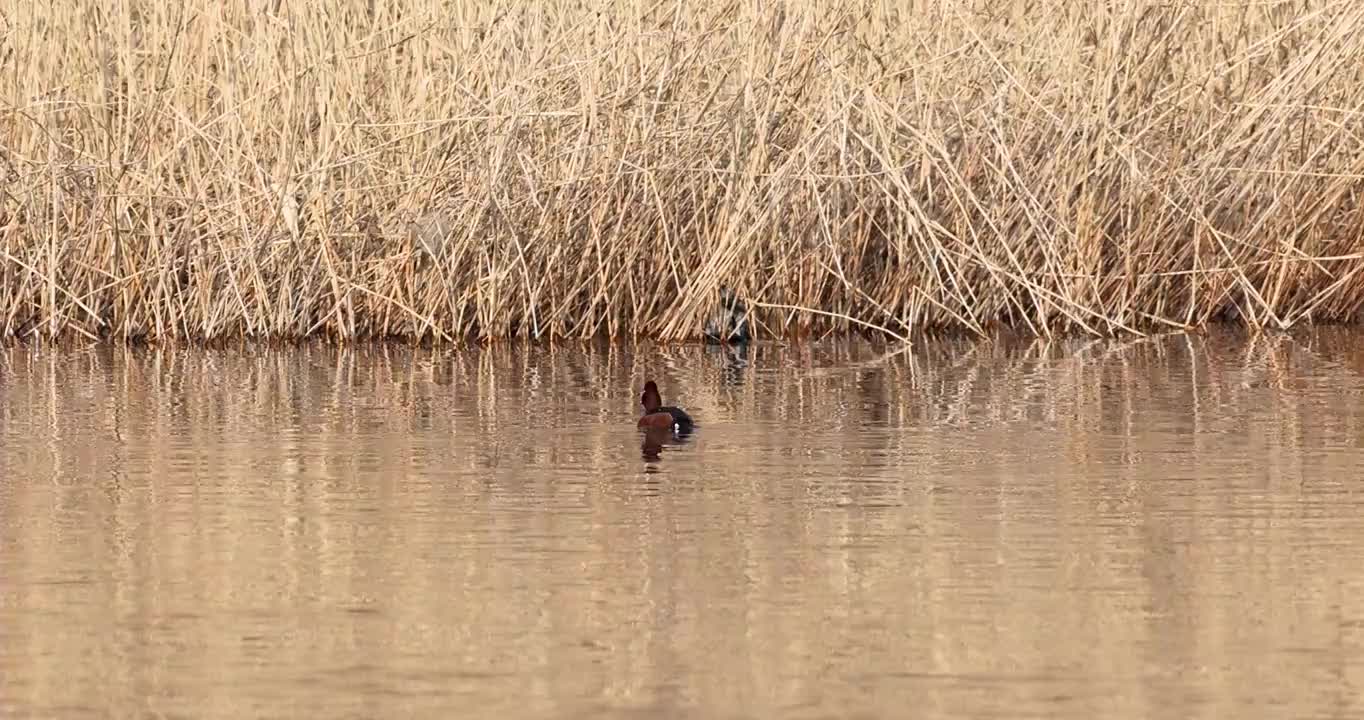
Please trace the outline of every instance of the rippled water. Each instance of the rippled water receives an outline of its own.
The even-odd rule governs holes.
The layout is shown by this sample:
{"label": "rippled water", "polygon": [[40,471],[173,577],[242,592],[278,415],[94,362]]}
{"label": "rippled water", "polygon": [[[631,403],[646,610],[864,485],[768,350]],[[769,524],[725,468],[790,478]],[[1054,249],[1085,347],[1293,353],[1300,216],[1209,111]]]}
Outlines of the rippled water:
{"label": "rippled water", "polygon": [[[1175,335],[1142,341],[926,342],[901,355],[860,342],[756,346],[743,358],[701,347],[573,345],[421,350],[398,348],[0,350],[0,712],[6,717],[632,717],[761,718],[870,717],[1360,717],[1364,711],[1364,333],[1324,330],[1296,336]],[[688,442],[649,452],[635,427],[639,386],[655,377],[667,401],[687,406],[701,426]]]}

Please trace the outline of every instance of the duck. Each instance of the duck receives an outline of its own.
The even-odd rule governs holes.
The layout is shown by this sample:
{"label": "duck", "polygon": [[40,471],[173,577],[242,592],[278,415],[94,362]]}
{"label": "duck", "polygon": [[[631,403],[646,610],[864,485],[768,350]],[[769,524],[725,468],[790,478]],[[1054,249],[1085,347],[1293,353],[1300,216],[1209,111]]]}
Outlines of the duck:
{"label": "duck", "polygon": [[745,345],[752,339],[747,307],[737,296],[733,290],[727,287],[720,287],[720,305],[706,322],[703,332],[706,342],[710,344],[722,344]]}
{"label": "duck", "polygon": [[691,432],[695,426],[693,419],[683,410],[677,407],[662,405],[662,400],[657,385],[653,380],[648,380],[645,385],[640,399],[645,413],[638,421],[638,428],[662,428],[671,429],[676,435],[685,435]]}

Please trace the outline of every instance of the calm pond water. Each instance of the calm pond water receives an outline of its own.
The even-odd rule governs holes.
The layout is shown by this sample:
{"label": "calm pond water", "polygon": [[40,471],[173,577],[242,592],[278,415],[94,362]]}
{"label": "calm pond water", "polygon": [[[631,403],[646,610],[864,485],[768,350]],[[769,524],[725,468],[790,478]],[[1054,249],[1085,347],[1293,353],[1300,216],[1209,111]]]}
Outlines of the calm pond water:
{"label": "calm pond water", "polygon": [[[739,358],[705,347],[570,345],[431,350],[395,348],[0,350],[0,714],[6,717],[1022,718],[1362,717],[1364,706],[1364,333],[1325,329],[1295,336],[1177,335],[1138,341],[938,341],[886,358],[886,348],[864,343],[765,344]],[[647,453],[635,428],[639,387],[650,376],[701,425],[688,442]]]}

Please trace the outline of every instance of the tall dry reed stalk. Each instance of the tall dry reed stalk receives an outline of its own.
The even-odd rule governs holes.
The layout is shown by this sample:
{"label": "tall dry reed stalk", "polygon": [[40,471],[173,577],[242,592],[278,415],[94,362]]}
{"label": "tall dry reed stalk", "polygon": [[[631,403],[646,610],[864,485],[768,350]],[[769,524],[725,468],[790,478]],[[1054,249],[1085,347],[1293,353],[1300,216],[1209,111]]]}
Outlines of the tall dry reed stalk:
{"label": "tall dry reed stalk", "polygon": [[697,337],[722,285],[735,287],[756,309],[758,336],[860,328],[854,319],[896,332],[1007,325],[1043,335],[1074,330],[1104,334],[1234,319],[1259,328],[1354,319],[1363,301],[1364,4],[1353,0],[1203,3],[907,0],[662,2],[567,0],[527,3],[416,0],[321,3],[6,1],[0,37],[0,332],[9,337],[82,335],[113,338],[581,336]]}

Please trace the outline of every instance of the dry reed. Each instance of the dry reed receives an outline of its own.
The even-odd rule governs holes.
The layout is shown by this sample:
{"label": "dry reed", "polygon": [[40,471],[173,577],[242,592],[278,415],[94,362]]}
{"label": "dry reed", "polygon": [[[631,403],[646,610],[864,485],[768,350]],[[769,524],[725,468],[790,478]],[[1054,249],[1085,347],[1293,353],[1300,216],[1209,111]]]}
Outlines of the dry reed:
{"label": "dry reed", "polygon": [[676,2],[562,0],[517,4],[425,0],[318,3],[10,3],[0,19],[0,333],[11,338],[77,335],[129,339],[583,336],[696,337],[723,284],[754,303],[759,337],[879,326],[897,333],[1010,326],[1043,335],[1072,331],[1101,334],[1195,326],[1227,318],[1258,328],[1355,319],[1364,297],[1361,185],[1364,170],[1364,4],[1350,0],[1202,3],[903,0]]}

